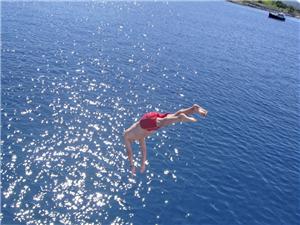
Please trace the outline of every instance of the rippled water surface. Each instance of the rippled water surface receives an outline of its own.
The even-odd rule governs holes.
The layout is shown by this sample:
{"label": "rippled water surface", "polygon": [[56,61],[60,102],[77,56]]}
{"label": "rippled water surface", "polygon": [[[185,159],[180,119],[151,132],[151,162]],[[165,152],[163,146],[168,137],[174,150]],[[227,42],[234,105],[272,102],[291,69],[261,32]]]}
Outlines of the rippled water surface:
{"label": "rippled water surface", "polygon": [[[299,134],[299,21],[289,18],[284,22],[268,19],[265,12],[224,2],[193,2],[187,3],[167,2],[117,2],[99,3],[49,2],[13,3],[3,2],[2,7],[1,109],[2,141],[1,202],[3,224],[111,224],[292,224],[299,224],[300,219]],[[206,120],[197,116],[198,123],[180,124],[163,129],[147,140],[149,164],[146,173],[131,177],[121,134],[146,111],[172,112],[182,107],[186,107],[198,102],[210,111]],[[140,156],[138,145],[134,144],[135,157],[137,161]]]}

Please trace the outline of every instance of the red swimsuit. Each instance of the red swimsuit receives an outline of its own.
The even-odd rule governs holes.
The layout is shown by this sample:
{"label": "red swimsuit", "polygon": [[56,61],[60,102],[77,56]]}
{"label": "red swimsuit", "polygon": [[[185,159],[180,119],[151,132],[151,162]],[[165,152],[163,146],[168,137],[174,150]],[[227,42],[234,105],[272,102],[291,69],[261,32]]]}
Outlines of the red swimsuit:
{"label": "red swimsuit", "polygon": [[159,129],[159,128],[156,123],[156,119],[158,118],[162,118],[166,117],[169,113],[165,113],[163,114],[156,112],[150,112],[145,114],[144,114],[140,120],[140,124],[141,128],[145,129],[149,131],[153,131]]}

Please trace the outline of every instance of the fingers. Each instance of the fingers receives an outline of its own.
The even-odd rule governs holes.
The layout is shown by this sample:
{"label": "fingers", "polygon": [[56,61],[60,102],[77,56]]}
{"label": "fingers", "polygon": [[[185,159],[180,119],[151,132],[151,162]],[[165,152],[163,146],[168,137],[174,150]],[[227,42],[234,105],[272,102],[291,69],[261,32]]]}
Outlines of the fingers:
{"label": "fingers", "polygon": [[136,170],[135,166],[131,166],[131,172],[134,177],[136,174]]}
{"label": "fingers", "polygon": [[145,170],[145,166],[141,166],[140,171],[142,174]]}
{"label": "fingers", "polygon": [[[136,167],[135,166],[131,166],[131,174],[134,176],[136,176]],[[144,166],[141,166],[140,171],[142,173],[144,173],[146,168],[145,164]]]}

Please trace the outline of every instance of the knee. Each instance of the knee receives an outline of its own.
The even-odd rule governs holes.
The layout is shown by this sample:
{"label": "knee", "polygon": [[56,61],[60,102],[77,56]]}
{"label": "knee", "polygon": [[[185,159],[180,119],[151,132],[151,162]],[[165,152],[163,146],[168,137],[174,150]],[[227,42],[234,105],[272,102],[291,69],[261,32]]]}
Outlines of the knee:
{"label": "knee", "polygon": [[195,110],[199,108],[199,105],[197,104],[193,104],[192,108]]}
{"label": "knee", "polygon": [[182,121],[184,120],[185,116],[183,113],[180,113],[178,116],[179,121],[183,122]]}
{"label": "knee", "polygon": [[199,108],[199,105],[195,104],[194,103],[192,107],[193,113],[196,113],[198,108]]}

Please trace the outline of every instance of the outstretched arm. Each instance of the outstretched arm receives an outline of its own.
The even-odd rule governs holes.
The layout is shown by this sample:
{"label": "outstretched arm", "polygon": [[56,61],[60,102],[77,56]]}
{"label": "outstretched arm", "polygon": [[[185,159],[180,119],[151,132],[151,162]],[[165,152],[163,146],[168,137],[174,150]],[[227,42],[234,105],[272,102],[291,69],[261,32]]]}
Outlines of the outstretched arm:
{"label": "outstretched arm", "polygon": [[131,143],[128,138],[125,137],[125,146],[127,151],[129,162],[130,160],[130,165],[132,174],[135,174],[135,169],[133,160],[132,151]]}
{"label": "outstretched arm", "polygon": [[145,165],[147,154],[145,139],[140,139],[139,141],[141,149],[142,155],[142,160],[140,172],[143,173],[145,170]]}

